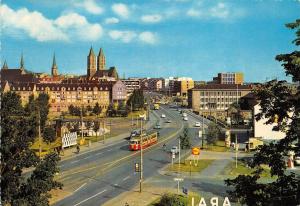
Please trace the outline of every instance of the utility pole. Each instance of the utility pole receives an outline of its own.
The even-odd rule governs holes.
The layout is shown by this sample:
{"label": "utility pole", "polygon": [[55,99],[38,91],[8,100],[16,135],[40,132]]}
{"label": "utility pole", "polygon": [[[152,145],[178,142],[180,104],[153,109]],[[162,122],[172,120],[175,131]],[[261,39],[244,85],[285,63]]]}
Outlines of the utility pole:
{"label": "utility pole", "polygon": [[143,172],[143,146],[142,148],[143,142],[143,135],[142,131],[143,127],[142,124],[142,119],[139,121],[141,122],[141,126],[140,139],[140,193],[142,192],[142,188]]}
{"label": "utility pole", "polygon": [[202,111],[202,150],[204,147],[204,115]]}
{"label": "utility pole", "polygon": [[81,113],[80,111],[81,117],[81,139],[83,139],[83,109],[81,104],[81,111],[80,109]]}
{"label": "utility pole", "polygon": [[131,104],[131,126],[133,130],[133,115],[132,111],[133,111],[132,105],[132,101],[130,104]]}
{"label": "utility pole", "polygon": [[238,150],[237,141],[237,134],[235,134],[235,148],[236,152],[235,150],[236,164],[236,169],[237,167],[237,159],[238,153],[237,155]]}
{"label": "utility pole", "polygon": [[42,150],[41,145],[41,123],[40,118],[41,120],[40,113],[40,108],[38,108],[38,132],[39,146],[39,157],[41,160],[41,154]]}
{"label": "utility pole", "polygon": [[105,120],[103,120],[103,145],[105,142]]}

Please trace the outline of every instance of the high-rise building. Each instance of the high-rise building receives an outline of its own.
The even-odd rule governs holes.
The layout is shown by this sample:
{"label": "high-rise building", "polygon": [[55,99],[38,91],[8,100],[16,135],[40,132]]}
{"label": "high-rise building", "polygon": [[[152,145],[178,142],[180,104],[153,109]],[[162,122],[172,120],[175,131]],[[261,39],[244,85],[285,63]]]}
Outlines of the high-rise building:
{"label": "high-rise building", "polygon": [[87,57],[87,76],[90,77],[94,76],[94,75],[96,72],[96,57],[94,53],[92,46],[90,49],[89,55]]}
{"label": "high-rise building", "polygon": [[224,73],[218,73],[218,76],[216,77],[214,77],[212,82],[208,82],[211,84],[243,84],[244,82],[244,74],[241,72],[228,72]]}

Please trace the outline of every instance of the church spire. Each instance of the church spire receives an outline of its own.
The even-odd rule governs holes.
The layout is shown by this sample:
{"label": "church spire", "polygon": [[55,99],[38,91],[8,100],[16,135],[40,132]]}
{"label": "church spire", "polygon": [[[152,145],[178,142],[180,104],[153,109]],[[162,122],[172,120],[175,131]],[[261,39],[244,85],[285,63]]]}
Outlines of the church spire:
{"label": "church spire", "polygon": [[53,57],[53,61],[51,71],[52,76],[58,76],[58,66],[57,68],[55,53],[54,53]]}
{"label": "church spire", "polygon": [[24,70],[25,69],[24,65],[23,52],[21,55],[20,65],[20,69]]}
{"label": "church spire", "polygon": [[103,49],[101,48],[100,48],[97,58],[97,70],[105,70],[106,65],[106,61]]}
{"label": "church spire", "polygon": [[93,47],[91,46],[89,54],[89,56],[95,56],[93,49]]}
{"label": "church spire", "polygon": [[5,59],[3,66],[2,65],[2,69],[8,69],[7,63]]}
{"label": "church spire", "polygon": [[96,72],[96,57],[93,50],[92,45],[89,52],[89,55],[87,57],[87,76],[90,77],[94,76],[94,75]]}

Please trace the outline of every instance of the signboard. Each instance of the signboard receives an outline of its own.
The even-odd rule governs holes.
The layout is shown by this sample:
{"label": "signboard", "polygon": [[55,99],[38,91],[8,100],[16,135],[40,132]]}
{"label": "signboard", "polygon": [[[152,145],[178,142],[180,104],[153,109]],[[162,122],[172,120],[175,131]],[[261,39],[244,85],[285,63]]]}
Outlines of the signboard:
{"label": "signboard", "polygon": [[63,135],[62,140],[62,148],[68,147],[70,146],[77,145],[77,133],[75,132],[71,133],[67,133]]}
{"label": "signboard", "polygon": [[202,132],[203,131],[199,130],[198,135],[199,138],[203,137],[202,136]]}
{"label": "signboard", "polygon": [[181,182],[185,179],[181,178],[174,178],[173,180],[176,181]]}
{"label": "signboard", "polygon": [[192,154],[195,155],[200,155],[200,148],[196,147],[195,147],[193,148],[192,149]]}
{"label": "signboard", "polygon": [[175,159],[175,153],[173,152],[172,154],[172,158]]}

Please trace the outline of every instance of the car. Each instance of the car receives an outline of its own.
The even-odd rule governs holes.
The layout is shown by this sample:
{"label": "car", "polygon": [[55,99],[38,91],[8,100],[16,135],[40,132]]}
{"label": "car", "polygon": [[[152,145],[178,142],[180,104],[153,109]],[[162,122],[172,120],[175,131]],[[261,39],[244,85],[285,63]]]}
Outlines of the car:
{"label": "car", "polygon": [[171,149],[171,153],[177,154],[178,152],[179,154],[179,150],[177,146],[173,146]]}
{"label": "car", "polygon": [[183,117],[187,117],[187,114],[186,113],[182,113],[182,115]]}
{"label": "car", "polygon": [[201,126],[200,122],[195,122],[195,127],[200,127]]}
{"label": "car", "polygon": [[294,159],[295,165],[300,165],[300,156],[296,156]]}
{"label": "car", "polygon": [[136,130],[132,130],[134,131],[131,131],[130,137],[132,138],[133,137],[140,135],[140,131]]}
{"label": "car", "polygon": [[183,119],[184,121],[188,121],[188,117],[184,117]]}
{"label": "car", "polygon": [[161,118],[165,118],[166,116],[167,115],[163,114],[162,113]]}
{"label": "car", "polygon": [[154,128],[155,129],[161,129],[161,125],[160,124],[156,124]]}
{"label": "car", "polygon": [[166,123],[171,123],[171,120],[169,119],[167,119]]}

